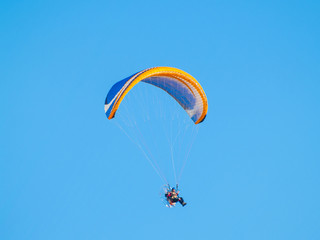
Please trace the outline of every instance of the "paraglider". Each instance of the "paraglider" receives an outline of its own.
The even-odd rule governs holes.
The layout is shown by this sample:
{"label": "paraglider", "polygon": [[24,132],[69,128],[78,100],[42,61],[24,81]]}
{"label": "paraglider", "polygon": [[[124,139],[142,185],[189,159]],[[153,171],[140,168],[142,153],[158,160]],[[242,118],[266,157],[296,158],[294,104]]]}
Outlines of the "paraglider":
{"label": "paraglider", "polygon": [[[161,149],[160,154],[153,154],[152,147],[155,147],[166,140],[156,140],[159,135],[164,135],[163,139],[166,139],[169,144],[168,152],[168,157],[171,161],[172,168],[176,185],[178,183],[187,160],[198,129],[197,125],[205,120],[207,113],[208,105],[205,93],[201,86],[195,78],[189,74],[179,69],[171,67],[153,67],[138,72],[114,84],[108,93],[105,102],[105,113],[108,119],[113,119],[121,108],[120,105],[124,103],[127,95],[133,94],[136,90],[140,83],[145,83],[152,86],[147,88],[146,94],[139,94],[150,96],[159,94],[148,91],[154,88],[164,90],[171,98],[170,102],[166,103],[162,100],[165,96],[150,101],[143,98],[139,106],[137,99],[127,101],[123,110],[122,119],[124,124],[116,123],[129,139],[135,143],[143,153],[155,171],[164,183],[168,185],[167,174],[162,171],[161,164],[156,161],[157,155],[164,154],[164,149]],[[187,205],[180,196],[177,189],[168,187],[163,195],[168,204],[167,205],[171,207],[175,206],[176,202],[180,202],[182,206]],[[178,155],[178,149],[184,157],[177,157],[183,159],[180,169],[180,176],[177,175],[177,166],[175,155]],[[160,121],[150,117],[151,115],[144,110],[152,103],[154,103],[151,108],[160,119]],[[185,113],[180,113],[177,108],[175,102],[181,106]],[[167,117],[169,108],[173,108],[171,117]],[[164,127],[159,134],[153,133],[161,127]],[[150,140],[146,140],[151,131],[153,134]],[[191,121],[186,119],[185,116],[192,120],[192,126]],[[155,143],[149,145],[151,140]],[[161,102],[164,106],[160,106]],[[165,132],[169,129],[169,133]],[[179,150],[184,148],[186,150]]]}
{"label": "paraglider", "polygon": [[167,193],[165,193],[165,196],[170,206],[175,206],[175,205],[178,201],[183,207],[188,203],[184,202],[183,198],[179,196],[179,191],[174,188],[173,186],[171,189],[169,185]]}

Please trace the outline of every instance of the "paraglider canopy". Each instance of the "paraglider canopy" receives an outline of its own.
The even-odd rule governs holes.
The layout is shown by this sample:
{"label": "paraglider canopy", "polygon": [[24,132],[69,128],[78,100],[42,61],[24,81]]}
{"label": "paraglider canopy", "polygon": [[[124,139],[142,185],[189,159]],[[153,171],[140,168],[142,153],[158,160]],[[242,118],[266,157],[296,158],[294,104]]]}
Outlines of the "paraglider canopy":
{"label": "paraglider canopy", "polygon": [[129,77],[122,80],[113,85],[107,96],[105,103],[105,112],[109,120],[113,118],[122,101],[126,95],[134,86],[140,82],[144,82],[162,89],[172,96],[183,108],[194,122],[196,125],[205,119],[207,112],[207,98],[202,88],[195,78],[189,74],[179,69],[171,67],[153,67],[134,74]]}

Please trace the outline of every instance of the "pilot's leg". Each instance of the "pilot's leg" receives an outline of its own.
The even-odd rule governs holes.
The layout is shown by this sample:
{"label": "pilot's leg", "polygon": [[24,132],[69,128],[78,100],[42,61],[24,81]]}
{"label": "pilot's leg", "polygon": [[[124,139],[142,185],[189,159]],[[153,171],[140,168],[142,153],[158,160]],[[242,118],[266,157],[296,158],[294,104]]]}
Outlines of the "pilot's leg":
{"label": "pilot's leg", "polygon": [[183,206],[187,205],[186,204],[181,196],[179,199],[180,204]]}

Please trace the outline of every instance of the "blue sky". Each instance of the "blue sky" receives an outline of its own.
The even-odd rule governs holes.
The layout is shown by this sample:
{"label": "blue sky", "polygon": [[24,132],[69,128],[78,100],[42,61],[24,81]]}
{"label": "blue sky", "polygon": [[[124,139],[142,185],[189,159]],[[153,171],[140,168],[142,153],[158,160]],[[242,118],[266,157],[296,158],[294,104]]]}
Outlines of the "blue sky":
{"label": "blue sky", "polygon": [[[320,66],[320,5],[315,1],[184,1],[3,1],[0,5],[0,106],[2,110],[0,123],[0,239],[162,239],[168,236],[180,239],[320,239],[320,177],[319,118]],[[141,153],[104,115],[104,99],[112,84],[135,72],[153,66],[171,66],[183,69],[197,78],[207,94],[209,105],[208,116],[199,128],[199,133],[183,176],[183,195],[188,203],[187,207],[165,208],[158,199],[161,182]]]}

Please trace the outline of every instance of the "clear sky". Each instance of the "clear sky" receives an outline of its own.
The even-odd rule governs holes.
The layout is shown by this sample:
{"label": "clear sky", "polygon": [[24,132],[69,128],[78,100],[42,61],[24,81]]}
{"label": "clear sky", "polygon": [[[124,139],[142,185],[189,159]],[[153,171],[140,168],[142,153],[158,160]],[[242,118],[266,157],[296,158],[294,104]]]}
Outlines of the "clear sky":
{"label": "clear sky", "polygon": [[[320,26],[320,4],[316,1],[123,1],[11,1],[0,2],[0,240],[100,239],[113,240],[121,239],[164,239],[168,237],[179,239],[259,240],[266,239],[320,239],[320,138]],[[206,92],[209,104],[208,116],[199,128],[199,133],[183,176],[183,195],[188,203],[187,207],[165,208],[158,197],[161,182],[139,150],[104,115],[104,99],[112,84],[142,69],[154,66],[170,66],[180,68],[195,76]]]}

